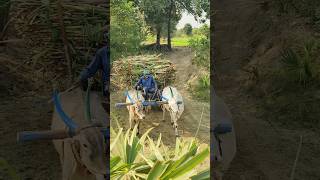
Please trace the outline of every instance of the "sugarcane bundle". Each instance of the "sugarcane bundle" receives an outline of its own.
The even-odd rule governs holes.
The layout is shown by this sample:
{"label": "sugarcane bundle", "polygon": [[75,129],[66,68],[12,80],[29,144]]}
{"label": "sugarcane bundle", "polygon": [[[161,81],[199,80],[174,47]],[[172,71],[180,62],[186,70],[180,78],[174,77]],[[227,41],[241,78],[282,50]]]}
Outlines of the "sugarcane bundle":
{"label": "sugarcane bundle", "polygon": [[[52,71],[58,79],[65,79],[69,68],[75,76],[85,65],[89,63],[90,58],[95,52],[95,46],[103,40],[102,27],[108,24],[109,6],[104,0],[82,0],[78,1],[70,0],[11,0],[11,11],[12,25],[18,36],[23,39],[27,47],[29,61],[24,64],[29,65],[36,71]],[[66,41],[62,38],[64,33]],[[68,62],[67,52],[70,57]]]}
{"label": "sugarcane bundle", "polygon": [[131,56],[122,58],[112,63],[111,77],[111,83],[113,87],[119,89],[132,88],[142,74],[144,68],[148,69],[155,79],[160,86],[163,87],[173,82],[175,78],[175,74],[176,70],[174,65],[170,61],[163,58],[162,59],[160,54],[157,55],[147,55]]}

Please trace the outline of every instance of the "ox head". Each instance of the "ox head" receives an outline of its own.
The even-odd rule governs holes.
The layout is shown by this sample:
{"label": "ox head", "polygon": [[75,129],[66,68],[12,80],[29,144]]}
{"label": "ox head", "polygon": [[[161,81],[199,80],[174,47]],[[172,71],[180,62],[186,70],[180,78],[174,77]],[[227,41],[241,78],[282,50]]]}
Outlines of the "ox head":
{"label": "ox head", "polygon": [[100,127],[88,127],[80,130],[72,139],[72,144],[73,152],[77,160],[87,168],[87,170],[93,174],[98,175],[103,175],[107,173],[107,164],[106,166],[107,158],[107,153],[105,136],[103,134]]}
{"label": "ox head", "polygon": [[68,130],[63,129],[59,130],[43,131],[33,131],[29,132],[27,131],[18,133],[17,141],[20,142],[40,140],[49,140],[66,139],[66,142],[70,142],[71,144],[73,154],[76,161],[82,165],[91,173],[95,175],[98,179],[102,179],[106,176],[108,172],[107,164],[107,156],[108,152],[107,143],[106,144],[109,134],[109,129],[105,127],[101,124],[91,124],[84,127],[80,127],[69,117],[65,113],[62,108],[57,93],[55,93],[53,98],[56,110],[61,119],[68,128]]}
{"label": "ox head", "polygon": [[85,166],[90,173],[100,176],[103,174],[107,174],[107,168],[106,164],[107,160],[107,151],[106,142],[108,134],[107,128],[105,128],[100,124],[91,124],[85,127],[79,127],[71,118],[66,115],[61,106],[57,92],[54,95],[54,102],[56,110],[59,115],[61,120],[65,123],[69,130],[69,136],[73,138],[71,139],[72,143],[72,147],[74,155],[78,162]]}
{"label": "ox head", "polygon": [[140,118],[138,119],[145,119],[145,115],[143,102],[140,100],[137,101],[132,105],[134,109],[134,113]]}

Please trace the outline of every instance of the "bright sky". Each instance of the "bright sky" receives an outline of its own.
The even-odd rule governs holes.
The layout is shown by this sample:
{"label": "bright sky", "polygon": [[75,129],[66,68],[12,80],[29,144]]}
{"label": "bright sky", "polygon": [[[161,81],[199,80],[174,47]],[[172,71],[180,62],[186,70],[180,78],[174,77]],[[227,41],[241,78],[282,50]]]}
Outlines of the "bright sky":
{"label": "bright sky", "polygon": [[[183,12],[181,20],[179,22],[176,27],[178,28],[176,29],[181,29],[183,28],[185,24],[189,23],[191,24],[193,28],[197,28],[203,25],[202,23],[196,21],[193,16],[187,13],[188,12]],[[204,23],[209,24],[210,24],[210,20],[209,19]]]}

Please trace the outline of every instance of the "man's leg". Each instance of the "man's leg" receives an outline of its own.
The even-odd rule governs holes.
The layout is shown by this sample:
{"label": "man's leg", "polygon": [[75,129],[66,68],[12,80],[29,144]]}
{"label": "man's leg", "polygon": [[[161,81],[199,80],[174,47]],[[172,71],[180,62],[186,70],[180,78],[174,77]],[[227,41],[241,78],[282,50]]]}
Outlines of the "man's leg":
{"label": "man's leg", "polygon": [[148,89],[149,88],[145,87],[143,89],[143,95],[146,100],[148,100]]}
{"label": "man's leg", "polygon": [[152,96],[149,98],[154,99],[155,95],[155,88],[149,88],[147,94],[150,94]]}

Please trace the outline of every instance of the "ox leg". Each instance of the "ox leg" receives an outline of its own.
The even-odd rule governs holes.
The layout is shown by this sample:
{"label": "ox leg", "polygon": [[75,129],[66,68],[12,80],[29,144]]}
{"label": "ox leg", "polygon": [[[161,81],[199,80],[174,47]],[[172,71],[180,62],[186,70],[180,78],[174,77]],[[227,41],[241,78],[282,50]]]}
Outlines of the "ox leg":
{"label": "ox leg", "polygon": [[176,137],[179,137],[178,128],[177,122],[175,120],[174,123],[175,133]]}
{"label": "ox leg", "polygon": [[133,130],[132,123],[133,118],[134,116],[133,111],[134,110],[130,109],[129,114],[129,126],[130,130]]}
{"label": "ox leg", "polygon": [[166,105],[163,105],[161,106],[163,113],[162,121],[165,121],[165,114],[167,110],[165,106]]}
{"label": "ox leg", "polygon": [[137,124],[138,124],[137,127],[137,135],[141,134],[140,133],[139,131],[140,127],[140,121],[138,119]]}
{"label": "ox leg", "polygon": [[163,114],[162,121],[165,121],[165,111],[166,111],[163,107]]}
{"label": "ox leg", "polygon": [[74,156],[71,145],[68,141],[68,143],[65,143],[64,150],[64,155],[65,155],[63,160],[62,171],[62,180],[70,180],[72,179],[74,174],[76,170],[76,165],[77,167],[76,160],[75,161]]}

